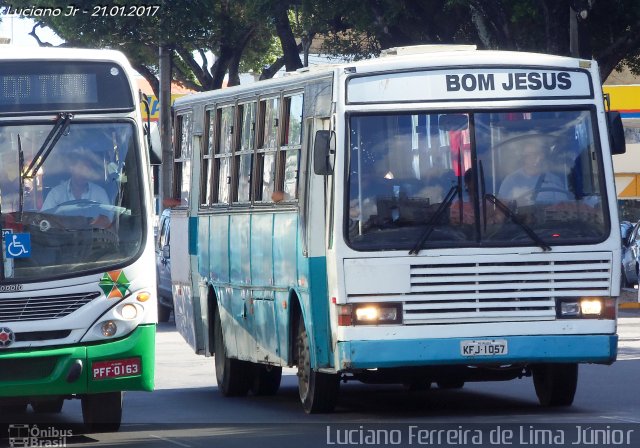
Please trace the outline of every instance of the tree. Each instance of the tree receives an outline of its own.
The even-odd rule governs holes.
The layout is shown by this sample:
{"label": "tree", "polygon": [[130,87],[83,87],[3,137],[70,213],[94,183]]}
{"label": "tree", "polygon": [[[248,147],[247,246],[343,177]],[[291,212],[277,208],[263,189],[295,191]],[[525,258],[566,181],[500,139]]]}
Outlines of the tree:
{"label": "tree", "polygon": [[[617,67],[627,66],[635,73],[640,75],[640,3],[636,0],[320,0],[177,0],[163,2],[157,15],[150,17],[93,17],[84,13],[74,17],[43,17],[42,21],[73,46],[118,48],[125,52],[136,69],[155,86],[157,48],[160,43],[169,44],[175,53],[174,78],[194,90],[207,90],[221,87],[226,73],[230,85],[237,84],[239,68],[268,66],[261,71],[261,78],[269,78],[282,67],[292,71],[303,66],[299,53],[307,51],[315,35],[323,37],[325,51],[332,55],[356,59],[370,57],[389,47],[420,44],[474,43],[480,48],[541,52],[563,55],[569,55],[569,26],[571,5],[577,10],[583,9],[588,13],[581,25],[594,57],[600,63],[602,80]],[[46,0],[14,0],[13,6],[49,6]],[[79,0],[76,5],[89,11],[98,1]],[[112,5],[128,5],[129,1],[115,0]],[[152,5],[158,0],[146,0],[138,3]]]}
{"label": "tree", "polygon": [[[123,51],[128,57],[134,68],[148,80],[157,96],[158,92],[157,67],[158,48],[161,43],[172,49],[175,55],[173,75],[175,80],[194,90],[210,90],[222,87],[225,74],[229,74],[229,86],[239,83],[239,68],[242,62],[242,56],[246,51],[256,62],[258,53],[263,54],[271,49],[274,36],[272,24],[258,15],[251,0],[227,0],[223,1],[191,0],[169,1],[162,3],[156,15],[115,17],[107,16],[112,7],[122,6],[126,9],[130,2],[118,0],[107,6],[107,15],[95,17],[90,14],[101,3],[93,0],[80,0],[74,3],[82,10],[89,12],[71,17],[59,16],[42,17],[31,32],[41,45],[48,45],[37,38],[37,29],[41,26],[48,26],[66,41],[65,46],[111,48]],[[12,6],[49,6],[46,1],[15,0]],[[145,0],[137,4],[153,6],[158,2]]]}
{"label": "tree", "polygon": [[327,35],[326,46],[329,53],[338,54],[347,52],[356,58],[369,57],[379,52],[381,48],[413,44],[474,43],[480,48],[541,52],[569,56],[569,35],[570,7],[587,10],[587,17],[584,21],[585,32],[582,36],[589,39],[588,46],[600,66],[602,81],[617,67],[627,66],[636,74],[640,74],[640,2],[634,0],[375,0],[364,2],[357,0],[331,0],[332,5],[324,9],[334,17],[327,17],[333,28]]}

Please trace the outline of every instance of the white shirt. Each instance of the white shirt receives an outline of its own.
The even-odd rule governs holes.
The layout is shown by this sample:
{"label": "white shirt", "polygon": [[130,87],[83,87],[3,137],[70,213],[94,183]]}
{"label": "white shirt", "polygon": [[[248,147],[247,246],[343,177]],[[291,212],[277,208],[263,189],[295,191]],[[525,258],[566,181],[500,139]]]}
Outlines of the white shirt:
{"label": "white shirt", "polygon": [[[532,205],[537,202],[542,203],[550,203],[557,202],[569,199],[569,193],[564,187],[561,180],[556,174],[550,173],[538,174],[528,176],[522,168],[504,178],[498,193],[499,198],[509,201],[517,201],[519,207],[522,206]],[[532,197],[537,185],[536,197]]]}
{"label": "white shirt", "polygon": [[101,187],[89,181],[86,189],[82,194],[80,198],[75,197],[71,190],[70,179],[51,189],[42,206],[41,210],[48,210],[54,208],[63,203],[76,200],[83,199],[92,201],[106,205],[112,204],[105,190]]}

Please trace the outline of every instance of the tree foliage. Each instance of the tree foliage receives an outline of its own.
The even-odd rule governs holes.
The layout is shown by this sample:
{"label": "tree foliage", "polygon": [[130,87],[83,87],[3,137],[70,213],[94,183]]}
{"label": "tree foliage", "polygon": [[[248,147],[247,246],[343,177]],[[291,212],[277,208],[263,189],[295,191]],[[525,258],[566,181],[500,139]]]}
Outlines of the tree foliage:
{"label": "tree foliage", "polygon": [[587,20],[582,20],[580,37],[592,56],[599,62],[603,81],[617,67],[627,66],[635,73],[640,75],[640,3],[636,0],[372,0],[364,2],[357,0],[329,0],[333,5],[325,10],[336,14],[329,19],[333,30],[326,42],[328,51],[334,54],[347,52],[357,58],[373,56],[382,48],[414,44],[470,43],[481,48],[539,52],[562,55],[570,55],[570,8],[587,11]]}
{"label": "tree foliage", "polygon": [[[159,44],[174,50],[174,79],[195,90],[220,89],[226,74],[229,86],[239,83],[239,70],[261,71],[262,78],[270,77],[280,69],[294,70],[306,64],[299,56],[308,54],[314,38],[321,38],[325,53],[343,58],[358,59],[374,56],[384,48],[421,44],[475,44],[480,48],[541,52],[564,55],[570,54],[570,7],[587,10],[587,19],[580,22],[581,38],[600,65],[603,80],[617,67],[628,66],[635,74],[640,74],[640,2],[635,0],[184,0],[164,1],[154,17],[93,17],[89,14],[79,14],[75,17],[43,17],[41,24],[51,27],[70,46],[115,48],[125,52],[136,69],[148,79],[157,92],[157,57]],[[12,6],[52,6],[48,0],[14,0]],[[93,6],[106,3],[89,0],[77,0],[75,5],[90,12]],[[129,1],[115,0],[108,5],[129,5]],[[158,0],[143,0],[137,4],[156,5]]]}

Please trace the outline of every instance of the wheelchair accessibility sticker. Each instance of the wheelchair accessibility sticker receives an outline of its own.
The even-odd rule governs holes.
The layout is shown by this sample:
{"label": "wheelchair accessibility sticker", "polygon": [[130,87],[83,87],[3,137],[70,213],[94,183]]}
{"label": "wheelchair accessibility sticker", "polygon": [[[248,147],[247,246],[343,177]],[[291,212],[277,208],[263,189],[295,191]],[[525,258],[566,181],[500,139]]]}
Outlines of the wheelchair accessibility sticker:
{"label": "wheelchair accessibility sticker", "polygon": [[5,253],[5,258],[27,258],[31,256],[31,250],[30,233],[13,233],[4,229],[3,230],[3,234]]}

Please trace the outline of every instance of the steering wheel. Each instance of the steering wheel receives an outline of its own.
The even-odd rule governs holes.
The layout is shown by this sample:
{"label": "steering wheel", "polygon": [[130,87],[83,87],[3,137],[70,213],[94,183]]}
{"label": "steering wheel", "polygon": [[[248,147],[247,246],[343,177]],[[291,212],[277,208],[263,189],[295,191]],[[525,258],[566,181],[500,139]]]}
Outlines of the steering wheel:
{"label": "steering wheel", "polygon": [[67,207],[71,211],[84,210],[94,208],[102,209],[105,206],[99,202],[87,199],[75,199],[63,202],[52,208],[46,211],[55,214],[65,214]]}
{"label": "steering wheel", "polygon": [[535,195],[533,198],[534,200],[542,193],[546,192],[563,194],[566,198],[567,199],[571,199],[571,192],[565,189],[559,187],[555,187],[549,186],[551,187],[544,187],[540,188],[535,191],[534,190]]}

